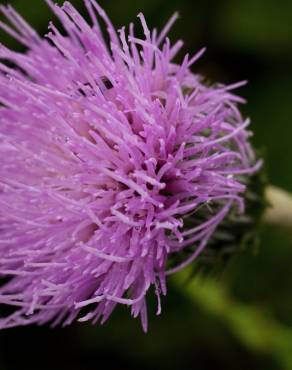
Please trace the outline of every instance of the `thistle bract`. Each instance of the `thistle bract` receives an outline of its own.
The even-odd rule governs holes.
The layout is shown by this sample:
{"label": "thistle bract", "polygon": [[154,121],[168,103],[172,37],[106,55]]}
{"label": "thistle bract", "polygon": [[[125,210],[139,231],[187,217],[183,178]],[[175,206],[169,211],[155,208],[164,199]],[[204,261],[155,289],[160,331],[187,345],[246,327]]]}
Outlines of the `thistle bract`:
{"label": "thistle bract", "polygon": [[[16,307],[0,323],[2,328],[33,323],[69,324],[76,319],[105,322],[118,303],[130,306],[133,317],[140,316],[145,330],[147,326],[146,293],[153,286],[158,299],[158,314],[160,310],[160,295],[166,295],[165,277],[193,261],[205,247],[220,224],[230,212],[244,213],[245,179],[259,168],[249,143],[248,120],[242,118],[237,106],[243,100],[231,92],[241,83],[229,86],[206,84],[201,76],[192,73],[190,69],[204,50],[190,58],[187,54],[180,65],[172,62],[182,45],[181,41],[171,44],[166,34],[178,15],[173,16],[162,32],[150,32],[143,16],[139,14],[144,36],[140,39],[135,36],[133,26],[116,31],[105,13],[94,0],[84,1],[91,19],[87,23],[68,1],[61,8],[47,0],[48,4],[62,23],[64,30],[60,31],[53,24],[49,25],[50,32],[42,39],[11,6],[1,8],[9,23],[0,23],[0,27],[27,48],[24,54],[0,46],[0,274],[6,278],[0,289],[0,303]],[[171,263],[173,256],[188,250],[186,259],[176,266]],[[110,41],[106,43],[97,18],[105,23]],[[204,208],[204,217],[197,217]],[[187,224],[191,216],[194,224]]]}

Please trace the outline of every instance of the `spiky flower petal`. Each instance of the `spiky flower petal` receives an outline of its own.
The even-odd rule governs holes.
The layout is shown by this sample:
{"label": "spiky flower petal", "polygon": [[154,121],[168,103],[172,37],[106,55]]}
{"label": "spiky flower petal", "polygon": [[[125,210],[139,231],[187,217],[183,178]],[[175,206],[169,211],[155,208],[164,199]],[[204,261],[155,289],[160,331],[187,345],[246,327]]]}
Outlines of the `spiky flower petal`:
{"label": "spiky flower petal", "polygon": [[[0,27],[25,46],[28,50],[24,55],[1,46],[0,51],[0,217],[0,274],[8,278],[0,289],[0,302],[17,308],[0,322],[2,328],[33,323],[69,324],[77,318],[81,320],[105,321],[118,303],[131,306],[133,316],[141,316],[144,329],[147,325],[145,296],[150,287],[154,286],[157,297],[166,293],[165,276],[191,262],[199,255],[220,223],[231,210],[243,214],[245,185],[242,179],[256,171],[260,165],[255,159],[249,143],[248,120],[243,119],[237,107],[243,100],[230,91],[240,85],[206,85],[202,77],[191,72],[190,68],[201,55],[201,51],[191,58],[187,55],[179,66],[172,61],[182,44],[180,40],[172,46],[166,36],[177,15],[172,18],[161,33],[149,31],[143,15],[139,14],[145,36],[141,40],[135,36],[132,23],[127,34],[125,27],[117,33],[105,13],[94,0],[84,0],[93,24],[88,24],[68,1],[61,7],[47,1],[67,32],[63,35],[53,24],[49,25],[50,32],[44,40],[9,6],[0,8],[12,25],[0,23]],[[187,248],[191,252],[186,261],[167,270],[167,264],[171,257]],[[205,208],[203,221],[198,218],[195,226],[185,227],[189,214],[194,220],[201,207]],[[104,39],[97,18],[97,14],[106,24],[110,45]]]}

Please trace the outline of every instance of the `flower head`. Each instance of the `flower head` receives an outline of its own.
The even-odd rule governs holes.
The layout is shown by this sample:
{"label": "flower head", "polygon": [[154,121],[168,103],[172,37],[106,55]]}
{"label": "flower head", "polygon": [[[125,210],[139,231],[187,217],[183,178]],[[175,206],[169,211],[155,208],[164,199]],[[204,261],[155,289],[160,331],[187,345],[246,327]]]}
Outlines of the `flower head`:
{"label": "flower head", "polygon": [[[173,16],[161,33],[149,31],[143,15],[139,14],[144,35],[142,39],[136,37],[131,23],[128,33],[124,27],[117,33],[105,13],[94,0],[84,0],[91,19],[90,26],[69,2],[60,7],[46,0],[61,22],[66,33],[62,34],[51,22],[49,34],[42,38],[9,6],[0,8],[12,25],[0,23],[0,27],[26,47],[26,53],[19,53],[0,45],[0,250],[0,275],[7,277],[0,289],[0,303],[17,307],[0,324],[2,328],[33,323],[69,324],[77,318],[81,320],[105,321],[118,303],[129,305],[133,316],[140,315],[145,331],[147,326],[146,293],[153,285],[158,298],[166,292],[165,277],[194,260],[206,246],[218,226],[231,211],[244,212],[245,177],[255,172],[259,167],[249,143],[248,120],[242,118],[237,106],[243,100],[230,91],[242,84],[226,86],[220,84],[208,85],[201,76],[192,73],[190,69],[203,51],[192,57],[186,56],[181,64],[174,63],[173,59],[182,45],[181,40],[172,45],[166,36],[177,15]],[[183,250],[188,252],[186,260],[174,267],[171,260]],[[110,41],[106,43],[96,16],[104,20]]]}

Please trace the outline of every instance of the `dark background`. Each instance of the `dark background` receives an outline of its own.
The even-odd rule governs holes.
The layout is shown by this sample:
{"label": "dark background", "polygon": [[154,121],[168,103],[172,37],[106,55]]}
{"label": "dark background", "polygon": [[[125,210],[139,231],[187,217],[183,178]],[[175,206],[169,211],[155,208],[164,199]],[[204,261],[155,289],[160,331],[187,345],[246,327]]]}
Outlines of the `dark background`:
{"label": "dark background", "polygon": [[[122,370],[165,369],[234,370],[292,370],[292,271],[291,267],[292,255],[291,237],[270,227],[263,230],[260,248],[256,256],[248,251],[232,260],[220,278],[209,277],[201,281],[195,280],[186,293],[178,283],[170,282],[168,297],[164,299],[162,316],[155,317],[155,305],[150,302],[149,316],[150,322],[148,335],[143,334],[139,321],[130,318],[126,308],[122,307],[115,312],[107,324],[103,327],[86,324],[75,324],[65,329],[51,329],[47,327],[32,327],[12,329],[0,333],[0,370],[91,370],[105,367]],[[193,68],[194,73],[203,73],[208,79],[228,83],[248,78],[249,84],[238,92],[249,101],[242,109],[251,118],[255,134],[254,143],[266,152],[266,161],[271,183],[292,191],[291,149],[292,123],[292,0],[199,0],[195,1],[179,0],[100,0],[100,4],[104,7],[118,28],[134,20],[138,25],[137,14],[142,10],[151,28],[157,26],[161,28],[176,9],[180,12],[181,17],[170,34],[172,40],[182,38],[185,42],[184,52],[194,53],[203,46],[207,46],[207,53]],[[11,0],[10,3],[42,33],[46,33],[46,26],[52,15],[42,0]],[[0,41],[14,48],[19,46],[1,32]],[[71,2],[83,11],[82,0],[76,0]]]}

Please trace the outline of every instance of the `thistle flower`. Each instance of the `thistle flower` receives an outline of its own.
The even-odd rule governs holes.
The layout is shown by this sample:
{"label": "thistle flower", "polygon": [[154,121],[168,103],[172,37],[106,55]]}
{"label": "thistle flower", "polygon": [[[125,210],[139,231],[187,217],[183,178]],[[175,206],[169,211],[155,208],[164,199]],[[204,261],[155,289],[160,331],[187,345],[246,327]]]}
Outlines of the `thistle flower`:
{"label": "thistle flower", "polygon": [[[12,25],[1,22],[0,27],[28,49],[23,55],[1,45],[0,52],[0,219],[0,274],[6,278],[0,289],[0,303],[15,307],[0,323],[2,328],[34,323],[71,324],[75,319],[105,322],[117,304],[131,305],[132,316],[141,316],[143,328],[147,329],[146,294],[153,285],[158,301],[158,313],[160,313],[160,295],[166,295],[166,275],[176,271],[195,260],[206,246],[222,222],[231,214],[244,214],[246,181],[260,166],[249,144],[248,119],[243,119],[238,109],[243,100],[231,92],[239,83],[230,86],[206,84],[203,78],[189,70],[205,50],[189,58],[187,54],[180,65],[172,62],[182,45],[181,41],[171,44],[166,35],[177,17],[176,13],[160,33],[150,32],[142,14],[138,14],[144,34],[142,39],[136,37],[131,23],[128,33],[124,27],[117,33],[106,14],[94,0],[84,0],[91,19],[90,26],[68,1],[61,7],[46,1],[61,22],[66,33],[62,34],[51,22],[47,38],[41,38],[11,6],[0,8]],[[105,22],[110,42],[105,42],[97,17]],[[185,255],[186,259],[174,267],[175,257]]]}

